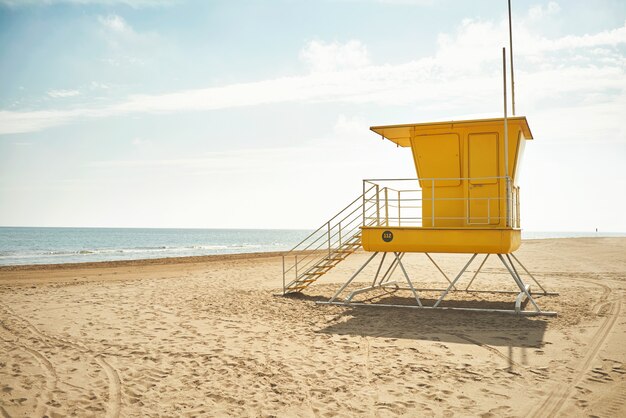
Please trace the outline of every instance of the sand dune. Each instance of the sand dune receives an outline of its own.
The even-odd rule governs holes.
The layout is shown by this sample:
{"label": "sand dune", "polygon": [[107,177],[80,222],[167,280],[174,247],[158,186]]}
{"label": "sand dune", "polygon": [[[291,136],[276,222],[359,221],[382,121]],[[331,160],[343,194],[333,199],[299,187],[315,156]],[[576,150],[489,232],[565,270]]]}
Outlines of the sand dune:
{"label": "sand dune", "polygon": [[[527,317],[493,314],[327,306],[316,305],[314,301],[328,298],[368,255],[361,253],[353,256],[297,298],[276,296],[281,286],[281,260],[276,254],[205,257],[49,267],[0,268],[0,413],[4,416],[323,416],[626,416],[626,313],[623,304],[626,285],[626,238],[598,238],[527,241],[517,254],[549,290],[560,292],[560,296],[538,298],[541,308],[558,311],[558,318]],[[442,285],[442,279],[422,255],[405,257],[408,272],[422,285]],[[513,289],[514,284],[497,264],[488,262],[473,287]],[[511,295],[472,295],[476,306],[510,306]],[[451,274],[465,262],[463,255],[434,255]],[[410,294],[385,296],[401,301]]]}

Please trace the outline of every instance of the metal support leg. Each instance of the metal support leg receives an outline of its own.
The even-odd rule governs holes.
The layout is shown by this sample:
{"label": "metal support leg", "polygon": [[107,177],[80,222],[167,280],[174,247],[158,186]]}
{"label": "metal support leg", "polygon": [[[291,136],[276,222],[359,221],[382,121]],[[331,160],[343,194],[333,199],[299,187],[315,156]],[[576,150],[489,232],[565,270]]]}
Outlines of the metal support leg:
{"label": "metal support leg", "polygon": [[[428,253],[424,253],[446,279],[449,282],[447,283],[452,283],[450,279],[448,277],[442,270],[438,265]],[[455,286],[453,286],[453,288],[455,291],[457,290]]]}
{"label": "metal support leg", "polygon": [[[519,314],[522,310],[522,305],[526,298],[526,293],[522,293],[520,292],[517,297],[515,303],[515,312]],[[524,287],[527,289],[528,293],[531,293],[530,286],[525,284]]]}
{"label": "metal support leg", "polygon": [[523,283],[520,278],[516,275],[512,269],[508,264],[502,255],[503,254],[497,254],[501,261],[508,271],[514,280],[516,284],[521,291],[523,291]]}
{"label": "metal support leg", "polygon": [[533,280],[541,289],[544,293],[545,294],[549,294],[537,280],[526,268],[519,260],[514,254],[510,254],[513,258],[523,269]]}
{"label": "metal support leg", "polygon": [[486,254],[485,258],[484,259],[477,270],[467,286],[465,290],[466,291],[468,290],[476,277],[481,270],[483,266],[487,260],[490,254]]}
{"label": "metal support leg", "polygon": [[524,292],[527,296],[536,309],[537,311],[541,311],[537,304],[535,302],[530,293],[530,287],[525,285],[522,280],[509,255],[510,254],[506,254],[507,260],[508,258],[509,263],[518,279],[519,282],[522,286]]}
{"label": "metal support leg", "polygon": [[[519,277],[514,269],[509,266],[502,255],[503,254],[498,254],[498,256],[509,272],[520,289],[521,292],[525,293],[527,297],[531,302],[535,308],[537,312],[542,312],[538,306]],[[510,263],[510,258],[506,257],[509,259]]]}
{"label": "metal support leg", "polygon": [[417,302],[418,306],[422,307],[422,304],[420,300],[414,287],[413,286],[411,281],[399,257],[400,253],[394,252],[395,256],[398,261],[398,265],[399,264],[408,284]]}
{"label": "metal support leg", "polygon": [[380,272],[384,262],[387,253],[385,252],[384,252],[380,263],[377,270],[376,274],[372,283],[372,287],[374,287],[378,278]]}
{"label": "metal support leg", "polygon": [[329,303],[332,303],[358,275],[373,259],[377,256],[378,252],[375,252],[354,274],[333,296],[329,301]]}
{"label": "metal support leg", "polygon": [[[379,283],[379,285],[381,285],[389,280],[397,267],[398,263],[398,259],[394,258],[394,259],[385,273],[381,279]],[[404,255],[404,253],[402,253],[399,258],[400,261]]]}
{"label": "metal support leg", "polygon": [[448,287],[442,294],[433,306],[433,308],[436,308],[450,291],[454,285],[460,278],[478,254],[476,253],[475,253],[466,264],[458,274],[456,277]]}
{"label": "metal support leg", "polygon": [[283,291],[282,293],[284,297],[286,293],[285,282],[285,257],[283,254],[282,259],[282,272],[283,270],[282,279],[282,287]]}

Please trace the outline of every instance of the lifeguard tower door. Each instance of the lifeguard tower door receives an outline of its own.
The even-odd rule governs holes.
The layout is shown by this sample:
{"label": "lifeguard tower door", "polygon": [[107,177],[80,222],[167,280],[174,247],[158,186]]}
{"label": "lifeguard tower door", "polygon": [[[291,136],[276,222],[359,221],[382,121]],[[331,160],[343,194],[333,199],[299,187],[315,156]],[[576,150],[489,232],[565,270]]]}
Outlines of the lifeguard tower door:
{"label": "lifeguard tower door", "polygon": [[467,206],[467,226],[478,225],[496,225],[500,223],[500,188],[498,179],[500,175],[498,137],[498,133],[474,133],[467,136],[468,159]]}

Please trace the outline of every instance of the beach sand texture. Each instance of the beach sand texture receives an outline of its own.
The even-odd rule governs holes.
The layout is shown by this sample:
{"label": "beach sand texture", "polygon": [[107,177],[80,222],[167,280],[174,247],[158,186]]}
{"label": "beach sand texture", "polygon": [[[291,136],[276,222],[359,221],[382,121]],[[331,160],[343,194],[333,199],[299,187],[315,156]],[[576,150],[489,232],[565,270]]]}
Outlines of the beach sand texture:
{"label": "beach sand texture", "polygon": [[[626,238],[587,238],[525,241],[517,255],[549,290],[560,292],[560,297],[538,297],[541,308],[560,312],[556,318],[384,308],[321,306],[313,302],[328,298],[368,256],[358,252],[298,297],[281,297],[281,258],[275,255],[226,256],[53,267],[0,268],[0,415],[5,417],[120,416],[576,416],[626,417],[626,310],[623,304],[626,285]],[[422,254],[404,257],[408,272],[420,286],[441,286],[446,282]],[[514,282],[492,258],[475,281],[474,288],[514,289]],[[511,306],[514,295],[471,295],[479,307]],[[433,255],[450,276],[466,262],[466,255]],[[357,285],[363,285],[376,269],[372,265]],[[411,295],[400,292],[398,300]]]}

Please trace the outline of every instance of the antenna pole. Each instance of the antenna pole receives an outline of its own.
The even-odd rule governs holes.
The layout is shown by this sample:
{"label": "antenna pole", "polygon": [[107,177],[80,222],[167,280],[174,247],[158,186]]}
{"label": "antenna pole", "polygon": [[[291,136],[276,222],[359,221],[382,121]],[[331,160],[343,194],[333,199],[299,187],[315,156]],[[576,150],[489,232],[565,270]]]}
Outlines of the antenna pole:
{"label": "antenna pole", "polygon": [[511,0],[508,0],[508,10],[509,32],[509,39],[510,53],[511,75],[511,87],[512,93],[511,91],[512,101],[512,114],[514,117],[516,113],[515,110],[515,105],[514,84],[514,80],[513,57],[513,45],[512,28],[511,5]]}
{"label": "antenna pole", "polygon": [[504,175],[506,194],[505,206],[506,212],[506,226],[509,227],[510,217],[510,210],[509,197],[510,193],[509,174],[508,164],[509,160],[509,156],[508,147],[509,143],[508,138],[508,126],[507,103],[507,93],[506,70],[506,50],[503,46],[502,51],[503,73],[503,86],[504,122],[504,161],[505,177]]}

